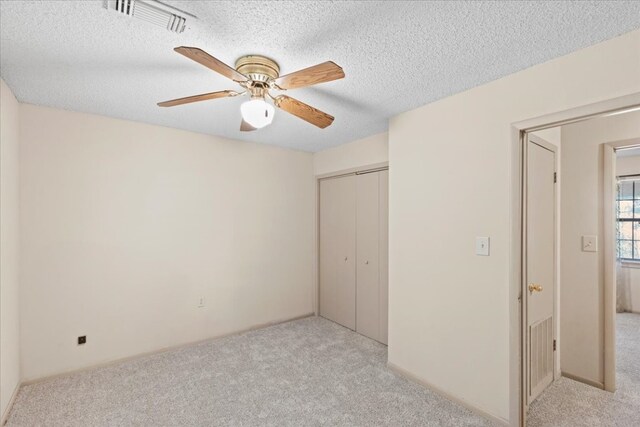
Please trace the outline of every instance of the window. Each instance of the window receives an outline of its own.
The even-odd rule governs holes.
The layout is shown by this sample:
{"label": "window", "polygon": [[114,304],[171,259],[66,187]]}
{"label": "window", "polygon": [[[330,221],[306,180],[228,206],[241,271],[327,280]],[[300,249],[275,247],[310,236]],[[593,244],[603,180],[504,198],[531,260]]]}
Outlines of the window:
{"label": "window", "polygon": [[640,176],[632,176],[619,178],[617,188],[617,200],[616,204],[617,218],[617,256],[619,259],[632,261],[640,261]]}

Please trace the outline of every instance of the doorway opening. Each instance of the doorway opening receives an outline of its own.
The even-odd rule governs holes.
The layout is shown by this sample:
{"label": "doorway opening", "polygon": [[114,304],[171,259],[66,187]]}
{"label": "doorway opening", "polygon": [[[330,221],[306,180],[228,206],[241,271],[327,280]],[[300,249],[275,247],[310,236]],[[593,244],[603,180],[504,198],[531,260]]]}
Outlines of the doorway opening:
{"label": "doorway opening", "polygon": [[[628,410],[618,410],[616,415],[623,422],[632,420],[640,410],[640,365],[639,348],[632,350],[636,342],[640,342],[640,327],[636,328],[637,336],[632,336],[634,313],[616,314],[616,270],[621,271],[617,259],[628,256],[627,251],[631,244],[631,257],[635,252],[635,229],[638,235],[638,264],[640,268],[640,155],[638,159],[638,222],[634,222],[635,199],[630,199],[629,184],[624,184],[624,197],[618,193],[620,173],[616,173],[616,155],[640,144],[640,93],[630,96],[514,124],[514,156],[517,160],[514,176],[518,185],[513,190],[519,205],[513,209],[514,225],[512,272],[515,284],[511,293],[518,301],[512,308],[512,317],[518,324],[516,345],[511,348],[517,354],[518,388],[517,405],[521,425],[526,425],[528,417],[533,425],[580,425],[586,414],[614,402]],[[627,272],[627,289],[631,299],[640,292],[630,278],[637,271]],[[619,221],[619,205],[632,207],[624,221]],[[610,411],[590,414],[610,423]],[[616,391],[616,349],[620,365],[618,391]],[[618,349],[616,345],[616,317],[618,321]]]}

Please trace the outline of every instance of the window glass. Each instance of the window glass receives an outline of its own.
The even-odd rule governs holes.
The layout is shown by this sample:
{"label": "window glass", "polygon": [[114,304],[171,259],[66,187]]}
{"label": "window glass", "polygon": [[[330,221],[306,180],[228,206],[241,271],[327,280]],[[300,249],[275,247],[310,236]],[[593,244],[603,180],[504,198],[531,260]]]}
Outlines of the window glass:
{"label": "window glass", "polygon": [[[640,200],[640,181],[636,181],[636,183],[637,184],[633,185],[634,189],[634,199],[636,200]],[[629,182],[634,182],[632,181],[626,181]],[[623,182],[625,182],[624,180]]]}
{"label": "window glass", "polygon": [[620,222],[618,228],[619,236],[617,237],[621,240],[633,240],[633,230],[634,232],[633,222],[629,221],[625,222]]}
{"label": "window glass", "polygon": [[621,200],[633,200],[634,198],[634,190],[633,181],[621,181],[619,185],[619,190],[618,199]]}
{"label": "window glass", "polygon": [[625,259],[630,259],[633,257],[632,242],[633,241],[621,240],[619,242],[619,257]]}
{"label": "window glass", "polygon": [[618,204],[618,217],[621,218],[629,218],[629,219],[633,218],[633,206],[634,202],[632,200],[628,201],[619,201]]}

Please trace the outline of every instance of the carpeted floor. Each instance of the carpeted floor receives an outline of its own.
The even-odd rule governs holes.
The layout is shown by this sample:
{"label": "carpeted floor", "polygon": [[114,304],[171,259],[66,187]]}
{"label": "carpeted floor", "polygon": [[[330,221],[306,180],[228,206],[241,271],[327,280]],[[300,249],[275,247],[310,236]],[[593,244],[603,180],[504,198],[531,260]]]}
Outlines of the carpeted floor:
{"label": "carpeted floor", "polygon": [[286,426],[484,426],[490,423],[460,406],[420,386],[395,375],[386,368],[386,347],[324,319],[312,317],[114,365],[67,376],[21,388],[8,422],[9,426]]}
{"label": "carpeted floor", "polygon": [[616,320],[617,360],[617,389],[614,394],[565,378],[561,378],[549,387],[529,408],[528,426],[533,427],[545,426],[564,427],[599,426],[640,427],[640,314],[619,313]]}

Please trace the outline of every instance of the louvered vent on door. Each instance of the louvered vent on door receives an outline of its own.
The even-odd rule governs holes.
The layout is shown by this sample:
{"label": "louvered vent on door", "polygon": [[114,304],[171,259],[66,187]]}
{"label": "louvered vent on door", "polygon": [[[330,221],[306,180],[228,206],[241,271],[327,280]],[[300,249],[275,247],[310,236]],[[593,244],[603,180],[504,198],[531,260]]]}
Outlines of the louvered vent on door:
{"label": "louvered vent on door", "polygon": [[530,379],[530,393],[533,398],[553,380],[553,321],[552,316],[530,326],[530,350],[531,354]]}

